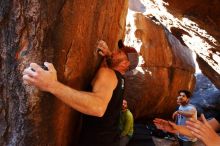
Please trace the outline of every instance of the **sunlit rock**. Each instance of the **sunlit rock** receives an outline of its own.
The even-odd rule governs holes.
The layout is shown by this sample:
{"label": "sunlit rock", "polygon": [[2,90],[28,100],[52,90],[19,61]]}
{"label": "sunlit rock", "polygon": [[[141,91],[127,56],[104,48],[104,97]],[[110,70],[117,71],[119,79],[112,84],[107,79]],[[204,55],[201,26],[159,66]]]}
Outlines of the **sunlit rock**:
{"label": "sunlit rock", "polygon": [[[193,90],[195,83],[194,71],[195,73],[195,65],[192,56],[191,50],[185,46],[182,45],[178,39],[177,39],[170,33],[159,23],[155,23],[150,19],[139,13],[135,13],[129,12],[133,16],[128,16],[128,20],[127,24],[130,28],[127,33],[127,37],[125,41],[129,44],[129,40],[137,40],[137,43],[141,43],[140,50],[140,55],[143,59],[138,67],[127,75],[126,85],[126,92],[125,96],[129,101],[129,106],[133,112],[136,119],[149,118],[155,117],[163,115],[167,115],[171,114],[177,105],[176,102],[176,98],[178,90],[183,89]],[[130,38],[133,36],[135,38]]]}
{"label": "sunlit rock", "polygon": [[192,51],[196,53],[199,58],[197,61],[202,67],[201,69],[204,74],[219,88],[220,82],[219,77],[220,79],[220,28],[219,30],[220,22],[220,16],[219,18],[220,11],[219,7],[220,5],[220,1],[216,0],[211,1],[203,0],[205,1],[197,0],[188,1],[166,0],[158,0],[154,1],[150,0],[141,0],[142,4],[145,6],[146,10],[144,14],[150,16],[154,18],[161,23],[175,36],[179,39],[181,43],[189,47]]}

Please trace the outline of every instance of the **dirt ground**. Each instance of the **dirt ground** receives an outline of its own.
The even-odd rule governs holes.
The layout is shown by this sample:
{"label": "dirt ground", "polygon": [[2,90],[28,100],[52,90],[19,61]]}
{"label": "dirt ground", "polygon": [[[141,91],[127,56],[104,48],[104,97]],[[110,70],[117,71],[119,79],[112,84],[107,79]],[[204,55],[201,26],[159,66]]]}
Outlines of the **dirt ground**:
{"label": "dirt ground", "polygon": [[[174,140],[169,140],[153,137],[152,138],[155,145],[156,146],[179,146],[178,141]],[[197,141],[195,145],[196,146],[205,146],[201,141]]]}

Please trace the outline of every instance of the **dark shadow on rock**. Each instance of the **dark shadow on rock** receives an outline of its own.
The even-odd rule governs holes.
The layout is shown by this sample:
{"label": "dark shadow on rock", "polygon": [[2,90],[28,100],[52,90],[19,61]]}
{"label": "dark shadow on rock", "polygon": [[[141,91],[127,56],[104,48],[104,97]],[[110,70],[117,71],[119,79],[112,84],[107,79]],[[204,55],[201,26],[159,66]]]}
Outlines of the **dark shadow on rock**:
{"label": "dark shadow on rock", "polygon": [[128,146],[155,146],[155,144],[152,138],[152,136],[159,138],[166,139],[175,139],[173,135],[169,133],[164,132],[161,130],[157,129],[155,125],[151,122],[148,122],[144,124],[142,123],[136,123],[134,126],[134,134]]}
{"label": "dark shadow on rock", "polygon": [[134,133],[132,139],[130,141],[128,146],[155,146],[155,145],[151,137],[150,131],[147,130],[145,125],[143,124],[135,124],[134,127]]}

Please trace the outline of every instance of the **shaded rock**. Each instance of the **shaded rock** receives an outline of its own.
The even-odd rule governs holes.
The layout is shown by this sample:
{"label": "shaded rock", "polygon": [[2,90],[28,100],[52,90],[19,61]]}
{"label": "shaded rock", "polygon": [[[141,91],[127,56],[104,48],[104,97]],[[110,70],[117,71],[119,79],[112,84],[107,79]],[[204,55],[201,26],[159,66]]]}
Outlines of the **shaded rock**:
{"label": "shaded rock", "polygon": [[220,109],[219,105],[220,103],[220,92],[208,78],[202,74],[197,74],[196,77],[196,87],[191,100],[191,103],[195,105],[198,111],[198,113],[204,113],[207,118],[210,118],[214,116],[219,113]]}
{"label": "shaded rock", "polygon": [[206,61],[197,55],[197,58],[196,59],[198,63],[199,67],[204,75],[209,78],[210,82],[211,80],[214,85],[215,83],[215,85],[219,90],[220,88],[220,78],[219,73],[218,73],[210,66],[209,65]]}

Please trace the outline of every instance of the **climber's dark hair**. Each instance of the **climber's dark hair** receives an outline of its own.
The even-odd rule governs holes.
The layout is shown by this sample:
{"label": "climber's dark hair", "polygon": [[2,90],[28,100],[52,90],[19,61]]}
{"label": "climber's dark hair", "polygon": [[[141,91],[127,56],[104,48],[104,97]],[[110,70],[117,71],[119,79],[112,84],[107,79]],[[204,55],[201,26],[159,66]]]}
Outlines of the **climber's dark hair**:
{"label": "climber's dark hair", "polygon": [[179,90],[178,93],[179,95],[181,92],[185,93],[185,94],[187,98],[190,98],[192,94],[191,93],[190,91],[186,90]]}

